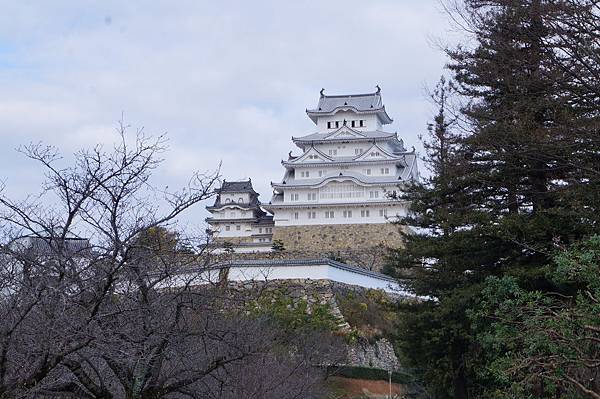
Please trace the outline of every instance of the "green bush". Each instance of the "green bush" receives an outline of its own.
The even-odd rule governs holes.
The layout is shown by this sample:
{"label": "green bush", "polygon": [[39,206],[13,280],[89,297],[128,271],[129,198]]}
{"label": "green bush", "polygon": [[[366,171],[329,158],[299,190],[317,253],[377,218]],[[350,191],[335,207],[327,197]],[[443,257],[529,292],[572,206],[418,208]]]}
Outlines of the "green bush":
{"label": "green bush", "polygon": [[313,303],[309,305],[308,301],[301,299],[294,299],[289,297],[276,295],[266,295],[248,304],[247,309],[249,313],[258,316],[265,316],[271,318],[283,328],[294,331],[306,328],[314,330],[329,331],[334,332],[339,330],[339,320],[333,315],[330,304]]}

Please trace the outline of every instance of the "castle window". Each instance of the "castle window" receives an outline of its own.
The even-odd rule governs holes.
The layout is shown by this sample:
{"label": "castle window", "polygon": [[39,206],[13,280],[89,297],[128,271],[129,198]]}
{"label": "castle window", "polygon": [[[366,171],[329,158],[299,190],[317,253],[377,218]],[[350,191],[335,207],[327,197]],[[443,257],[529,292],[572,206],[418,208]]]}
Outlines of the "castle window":
{"label": "castle window", "polygon": [[335,211],[325,211],[325,218],[333,218],[335,217],[334,212]]}
{"label": "castle window", "polygon": [[366,173],[367,175],[371,175],[371,169],[366,169]]}
{"label": "castle window", "polygon": [[389,174],[389,168],[381,168],[381,173],[382,175],[387,174],[385,175]]}
{"label": "castle window", "polygon": [[360,198],[364,197],[365,193],[364,188],[355,184],[351,183],[343,182],[333,182],[328,184],[324,187],[320,189],[320,199],[339,199]]}
{"label": "castle window", "polygon": [[370,211],[368,210],[361,210],[361,217],[369,217]]}
{"label": "castle window", "polygon": [[379,198],[379,192],[377,191],[370,191],[369,195],[370,193],[370,198]]}
{"label": "castle window", "polygon": [[329,151],[329,155],[333,155],[333,156],[337,155],[337,149],[330,149]]}
{"label": "castle window", "polygon": [[241,230],[241,226],[240,225],[236,225],[236,229],[237,231]]}
{"label": "castle window", "polygon": [[387,215],[387,209],[380,209],[379,212],[379,216],[386,217]]}
{"label": "castle window", "polygon": [[312,211],[310,212],[308,212],[307,215],[308,219],[315,219],[316,217],[316,212]]}
{"label": "castle window", "polygon": [[308,201],[312,201],[316,200],[316,193],[308,193],[307,195],[307,199]]}
{"label": "castle window", "polygon": [[266,228],[266,232],[268,233],[272,233],[272,228]]}
{"label": "castle window", "polygon": [[228,225],[226,225],[225,228],[226,231],[230,231],[230,226]]}
{"label": "castle window", "polygon": [[322,177],[323,173],[322,169],[321,171],[320,169],[318,172],[319,177]]}
{"label": "castle window", "polygon": [[346,218],[351,218],[352,216],[352,212],[351,210],[345,211],[347,210],[343,211],[343,217]]}
{"label": "castle window", "polygon": [[356,121],[354,120],[351,121],[351,126],[352,128],[356,127]]}
{"label": "castle window", "polygon": [[335,121],[335,128],[339,128],[339,124],[340,122],[339,121]]}
{"label": "castle window", "polygon": [[294,212],[294,219],[297,220],[298,220],[299,216],[298,212]]}
{"label": "castle window", "polygon": [[327,122],[327,128],[330,129],[332,128],[332,122]]}
{"label": "castle window", "polygon": [[297,193],[293,193],[295,194],[290,194],[290,201],[297,201],[299,198],[299,194]]}
{"label": "castle window", "polygon": [[365,121],[363,120],[358,121],[360,122],[360,127],[364,127],[364,125]]}
{"label": "castle window", "polygon": [[262,233],[262,228],[259,228],[259,233]]}

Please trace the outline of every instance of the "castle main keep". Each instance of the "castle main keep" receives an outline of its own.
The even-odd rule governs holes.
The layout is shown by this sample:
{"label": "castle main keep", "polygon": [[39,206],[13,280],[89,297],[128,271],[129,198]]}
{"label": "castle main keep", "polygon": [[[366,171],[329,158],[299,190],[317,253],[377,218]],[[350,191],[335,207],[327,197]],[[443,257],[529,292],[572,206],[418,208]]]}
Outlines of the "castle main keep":
{"label": "castle main keep", "polygon": [[394,198],[408,182],[418,179],[417,159],[414,148],[409,152],[398,134],[384,130],[392,121],[383,104],[381,90],[377,86],[377,91],[364,94],[326,95],[322,89],[316,108],[305,110],[317,130],[291,139],[300,152],[293,154],[293,150],[281,163],[284,170],[282,181],[272,182],[273,195],[269,203],[260,203],[250,181],[232,182],[224,181],[214,205],[207,208],[213,214],[208,220],[216,242],[226,243],[231,251],[243,253],[273,251],[273,242],[289,251],[310,253],[329,252],[367,251],[377,246],[401,246],[399,227],[391,223],[406,214],[408,205]]}

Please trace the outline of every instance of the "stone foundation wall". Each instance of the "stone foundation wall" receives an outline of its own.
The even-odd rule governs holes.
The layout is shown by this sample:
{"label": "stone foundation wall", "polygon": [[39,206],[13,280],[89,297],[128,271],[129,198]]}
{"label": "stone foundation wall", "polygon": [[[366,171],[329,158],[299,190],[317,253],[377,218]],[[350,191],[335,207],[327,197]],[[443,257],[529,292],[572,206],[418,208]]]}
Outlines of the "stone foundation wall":
{"label": "stone foundation wall", "polygon": [[[339,322],[340,332],[349,333],[353,327],[346,321],[337,303],[336,296],[347,295],[354,293],[364,293],[367,289],[327,280],[311,280],[299,279],[294,280],[259,282],[255,281],[241,282],[228,282],[227,287],[234,296],[247,299],[257,296],[282,296],[297,301],[306,301],[309,308],[315,304],[325,304],[329,305],[331,312]],[[386,338],[380,338],[372,342],[361,336],[355,341],[346,345],[346,365],[353,366],[375,368],[386,370],[398,370],[400,366],[392,345]],[[405,300],[400,297],[389,296],[393,300]],[[246,303],[243,299],[240,303]]]}
{"label": "stone foundation wall", "polygon": [[364,250],[380,246],[389,247],[398,247],[402,245],[402,239],[399,226],[388,223],[381,224],[352,224],[330,225],[284,226],[277,226],[274,231],[273,240],[280,240],[288,251],[331,251]]}

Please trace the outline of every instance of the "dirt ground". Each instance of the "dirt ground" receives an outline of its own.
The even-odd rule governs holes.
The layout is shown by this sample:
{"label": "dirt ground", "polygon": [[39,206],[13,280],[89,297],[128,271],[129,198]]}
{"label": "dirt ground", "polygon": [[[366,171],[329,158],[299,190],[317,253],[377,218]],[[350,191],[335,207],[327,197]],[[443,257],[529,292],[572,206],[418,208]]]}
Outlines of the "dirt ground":
{"label": "dirt ground", "polygon": [[[340,377],[329,377],[330,383],[336,392],[331,398],[340,399],[368,398],[371,399],[385,399],[389,398],[389,385],[387,381],[380,381],[357,379],[351,379]],[[401,385],[392,383],[392,399],[400,399],[406,391],[405,387]]]}

